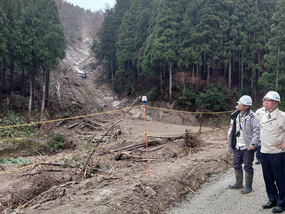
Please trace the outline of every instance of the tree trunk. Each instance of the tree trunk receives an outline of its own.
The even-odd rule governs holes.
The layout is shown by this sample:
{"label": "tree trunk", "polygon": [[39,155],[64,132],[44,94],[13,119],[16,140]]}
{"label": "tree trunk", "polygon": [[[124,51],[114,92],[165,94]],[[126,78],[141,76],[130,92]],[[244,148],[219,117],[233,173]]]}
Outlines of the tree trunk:
{"label": "tree trunk", "polygon": [[40,122],[44,121],[43,120],[44,114],[45,105],[46,89],[46,68],[43,68],[43,84],[42,99],[41,107]]}
{"label": "tree trunk", "polygon": [[140,72],[139,68],[136,68],[136,79],[138,83],[140,81],[140,77],[139,70]]}
{"label": "tree trunk", "polygon": [[171,104],[172,98],[172,65],[170,65],[169,70],[169,100]]}
{"label": "tree trunk", "polygon": [[113,63],[111,60],[111,76],[112,88],[114,88],[114,81],[113,83],[114,79],[114,74],[113,67]]}
{"label": "tree trunk", "polygon": [[232,56],[232,61],[231,63],[232,67],[231,72],[231,76],[232,78],[233,74],[235,74],[235,54],[233,51]]}
{"label": "tree trunk", "polygon": [[21,92],[23,92],[24,85],[25,79],[25,70],[23,67],[22,71],[22,75],[21,88]]}
{"label": "tree trunk", "polygon": [[229,61],[229,69],[228,73],[229,71],[228,80],[228,89],[231,89],[231,78],[232,74],[231,69],[232,65],[231,67],[231,58]]}
{"label": "tree trunk", "polygon": [[207,70],[207,87],[209,85],[210,77],[210,67],[208,65]]}
{"label": "tree trunk", "polygon": [[163,72],[160,68],[160,89],[162,92],[163,88]]}
{"label": "tree trunk", "polygon": [[252,99],[256,97],[256,83],[255,85],[256,77],[256,68],[253,67],[252,70],[251,84],[252,94],[251,95]]}
{"label": "tree trunk", "polygon": [[241,67],[241,90],[243,90],[243,81],[244,69],[243,60],[242,58]]}
{"label": "tree trunk", "polygon": [[36,72],[35,67],[33,72],[32,79],[32,91],[33,89],[32,98],[32,108],[35,108],[35,86],[36,88],[35,84],[36,80],[35,82],[35,76]]}
{"label": "tree trunk", "polygon": [[279,74],[279,59],[280,61],[279,57],[280,51],[280,46],[278,46],[277,59],[276,74],[276,78],[275,91],[278,91],[278,80],[279,76],[278,78]]}
{"label": "tree trunk", "polygon": [[262,74],[262,67],[261,60],[260,56],[261,58],[261,54],[262,53],[258,52],[258,65],[260,66],[261,70],[258,70],[257,81],[258,81]]}
{"label": "tree trunk", "polygon": [[242,88],[241,87],[241,62],[240,64],[241,55],[239,51],[239,53],[238,68],[238,89]]}
{"label": "tree trunk", "polygon": [[227,68],[227,64],[225,64],[224,71],[223,78],[226,79]]}
{"label": "tree trunk", "polygon": [[199,80],[199,66],[200,65],[196,64],[197,76],[197,88],[198,90]]}
{"label": "tree trunk", "polygon": [[6,68],[7,70],[6,65],[6,60],[4,56],[3,63],[3,86],[2,84],[3,88],[2,92],[3,96],[5,93],[6,83],[5,81],[6,77]]}
{"label": "tree trunk", "polygon": [[206,72],[206,53],[204,51],[204,67],[203,65],[204,71],[204,75]]}
{"label": "tree trunk", "polygon": [[13,87],[14,77],[14,63],[12,59],[11,58],[11,63],[10,67],[11,71],[11,78],[10,85],[11,83],[10,88],[10,93],[14,92],[13,91]]}
{"label": "tree trunk", "polygon": [[[0,75],[2,75],[2,70],[3,72],[2,67],[2,62],[0,58]],[[2,93],[2,90],[1,91]]]}
{"label": "tree trunk", "polygon": [[[166,63],[164,59],[163,73],[163,79],[165,82],[166,78]],[[163,81],[163,86],[165,86],[164,82]]]}
{"label": "tree trunk", "polygon": [[192,72],[192,79],[190,87],[192,91],[194,87],[195,71],[195,66],[193,63]]}
{"label": "tree trunk", "polygon": [[47,69],[46,78],[46,104],[45,102],[47,108],[48,107],[50,106],[50,69]]}
{"label": "tree trunk", "polygon": [[30,88],[29,106],[29,109],[28,114],[27,123],[30,123],[31,114],[32,108],[32,104],[33,90],[33,86],[32,82],[33,83],[32,73],[30,70],[29,74]]}
{"label": "tree trunk", "polygon": [[253,95],[253,86],[254,72],[254,68],[252,68],[251,82],[251,90],[252,88],[251,98]]}

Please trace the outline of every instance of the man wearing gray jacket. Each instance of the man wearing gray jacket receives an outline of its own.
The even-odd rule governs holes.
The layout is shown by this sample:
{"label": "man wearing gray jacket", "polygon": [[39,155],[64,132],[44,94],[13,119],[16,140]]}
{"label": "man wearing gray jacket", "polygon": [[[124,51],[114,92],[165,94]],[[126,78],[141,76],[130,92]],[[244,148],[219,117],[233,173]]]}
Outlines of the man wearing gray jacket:
{"label": "man wearing gray jacket", "polygon": [[[234,155],[233,166],[235,170],[236,182],[228,187],[234,189],[242,189],[241,193],[244,194],[250,193],[252,190],[253,173],[254,175],[253,169],[254,151],[256,147],[260,145],[259,136],[260,138],[260,121],[258,117],[250,108],[252,105],[252,100],[250,96],[244,95],[239,99],[238,104],[237,111],[231,114],[231,125],[228,134],[229,147],[229,151],[233,151]],[[244,164],[245,176],[245,185],[243,188],[243,173],[242,164]]]}

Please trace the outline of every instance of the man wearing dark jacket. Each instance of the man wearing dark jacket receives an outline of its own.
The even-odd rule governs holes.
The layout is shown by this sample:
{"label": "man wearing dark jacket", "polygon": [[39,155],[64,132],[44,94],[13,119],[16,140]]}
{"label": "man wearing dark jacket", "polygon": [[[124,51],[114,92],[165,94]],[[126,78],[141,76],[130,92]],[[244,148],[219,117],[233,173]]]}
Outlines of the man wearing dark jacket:
{"label": "man wearing dark jacket", "polygon": [[[242,189],[241,192],[243,194],[251,193],[252,189],[253,174],[254,174],[252,165],[254,158],[254,151],[256,147],[260,145],[259,136],[260,138],[260,121],[258,117],[250,108],[252,105],[252,100],[250,96],[244,95],[239,99],[238,104],[237,111],[231,114],[231,124],[230,128],[228,132],[229,150],[234,152],[233,166],[235,170],[236,182],[228,187],[234,189]],[[245,176],[245,185],[243,188],[243,173],[242,164],[244,164]]]}

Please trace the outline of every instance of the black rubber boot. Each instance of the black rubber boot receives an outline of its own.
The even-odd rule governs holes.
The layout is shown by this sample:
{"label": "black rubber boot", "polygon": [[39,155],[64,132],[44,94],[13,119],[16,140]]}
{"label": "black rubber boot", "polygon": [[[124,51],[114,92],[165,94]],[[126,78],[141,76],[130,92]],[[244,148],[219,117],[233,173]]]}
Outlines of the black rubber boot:
{"label": "black rubber boot", "polygon": [[242,189],[243,187],[243,171],[242,169],[240,170],[235,170],[236,182],[235,184],[227,186],[230,188],[233,189]]}
{"label": "black rubber boot", "polygon": [[251,172],[246,172],[245,179],[245,186],[243,190],[240,192],[243,194],[247,194],[251,192],[252,192],[252,187],[253,177],[253,173],[254,175],[253,171]]}

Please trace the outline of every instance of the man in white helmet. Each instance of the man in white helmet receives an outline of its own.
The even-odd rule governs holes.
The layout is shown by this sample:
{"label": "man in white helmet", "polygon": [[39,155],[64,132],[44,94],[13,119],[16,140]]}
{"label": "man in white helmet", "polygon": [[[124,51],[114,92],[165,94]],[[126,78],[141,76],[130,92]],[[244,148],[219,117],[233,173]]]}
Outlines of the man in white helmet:
{"label": "man in white helmet", "polygon": [[285,165],[284,161],[285,155],[285,142],[284,144],[285,136],[285,113],[278,109],[278,105],[280,102],[280,97],[278,93],[274,91],[270,91],[263,97],[263,105],[269,113],[261,119],[261,133],[260,137],[261,143],[261,162],[266,189],[269,202],[261,206],[265,209],[268,209],[274,207],[272,210],[273,213],[282,213],[285,209]]}
{"label": "man in white helmet", "polygon": [[[244,194],[250,193],[252,190],[253,173],[254,174],[252,165],[253,165],[254,156],[255,148],[260,145],[259,136],[260,138],[260,120],[256,115],[250,108],[252,105],[252,100],[250,96],[245,95],[240,98],[238,102],[237,111],[231,114],[231,126],[228,133],[229,151],[233,151],[234,155],[233,166],[235,170],[236,182],[228,187],[234,189],[242,189],[241,193]],[[245,176],[245,185],[243,188],[243,173],[242,164],[244,164]]]}

